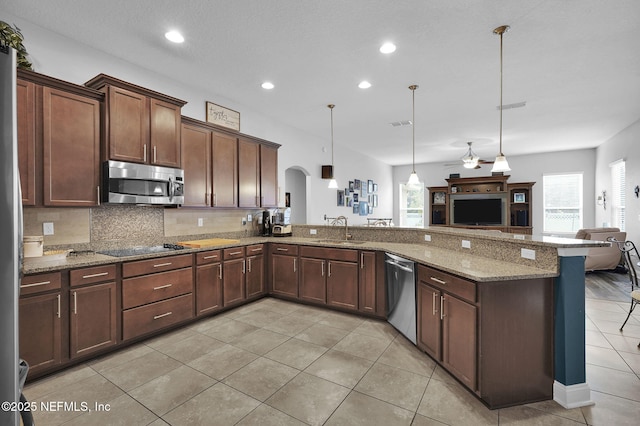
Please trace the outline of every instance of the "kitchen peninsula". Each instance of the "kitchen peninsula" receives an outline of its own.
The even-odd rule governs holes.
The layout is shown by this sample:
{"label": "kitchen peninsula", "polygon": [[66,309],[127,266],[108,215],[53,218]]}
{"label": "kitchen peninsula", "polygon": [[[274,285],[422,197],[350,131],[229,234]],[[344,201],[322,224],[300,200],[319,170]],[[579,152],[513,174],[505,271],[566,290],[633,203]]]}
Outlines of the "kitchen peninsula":
{"label": "kitchen peninsula", "polygon": [[[384,253],[389,252],[418,262],[418,347],[428,353],[491,409],[556,397],[559,370],[566,375],[565,358],[575,355],[574,346],[563,351],[558,332],[559,320],[564,328],[577,317],[571,306],[560,313],[555,311],[563,281],[563,252],[583,250],[608,243],[441,228],[416,229],[352,227],[353,241],[343,241],[343,228],[302,225],[293,227],[294,236],[289,238],[248,237],[217,246],[117,258],[99,254],[70,257],[60,262],[28,262],[24,267],[21,307],[33,301],[49,307],[50,316],[38,321],[25,310],[21,323],[33,338],[35,333],[53,333],[55,337],[43,336],[48,345],[38,346],[40,360],[33,362],[35,378],[213,314],[219,313],[268,295],[304,303],[319,304],[355,314],[385,319]],[[305,297],[306,282],[301,272],[303,259],[334,263],[334,274],[345,274],[335,282],[320,281],[320,298]],[[91,310],[93,320],[102,314],[105,324],[91,330],[98,342],[83,342],[73,315],[79,315],[82,300],[97,303]],[[419,290],[436,290],[445,301],[452,301],[472,312],[470,324],[455,324],[455,311],[437,312],[438,322],[431,321],[436,309],[435,296]],[[429,349],[427,327],[436,327],[438,338],[436,353]],[[174,275],[175,285],[163,288],[162,274]],[[82,299],[82,291],[91,293],[97,291],[94,298]],[[584,295],[584,274],[568,278],[581,281]],[[278,287],[277,280],[289,286],[289,293]],[[472,353],[459,353],[471,343]],[[528,258],[522,257],[522,250],[528,250]],[[206,307],[200,303],[205,300],[212,302]],[[233,276],[242,284],[236,287]],[[331,293],[332,285],[341,287]],[[469,248],[462,248],[463,239]],[[582,352],[584,371],[584,342]]]}

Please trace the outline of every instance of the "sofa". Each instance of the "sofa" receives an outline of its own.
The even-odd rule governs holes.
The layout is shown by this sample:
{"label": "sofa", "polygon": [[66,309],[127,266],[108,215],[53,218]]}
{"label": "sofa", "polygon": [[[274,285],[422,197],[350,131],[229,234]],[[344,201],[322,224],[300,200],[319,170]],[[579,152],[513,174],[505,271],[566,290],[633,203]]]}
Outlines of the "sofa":
{"label": "sofa", "polygon": [[[611,247],[602,247],[590,248],[585,259],[585,271],[608,270],[616,269],[623,261],[619,248],[613,243]],[[612,237],[619,241],[626,241],[626,232],[622,231],[618,228],[610,228],[602,228],[580,229],[575,236],[576,239],[586,240],[607,241],[607,238]]]}

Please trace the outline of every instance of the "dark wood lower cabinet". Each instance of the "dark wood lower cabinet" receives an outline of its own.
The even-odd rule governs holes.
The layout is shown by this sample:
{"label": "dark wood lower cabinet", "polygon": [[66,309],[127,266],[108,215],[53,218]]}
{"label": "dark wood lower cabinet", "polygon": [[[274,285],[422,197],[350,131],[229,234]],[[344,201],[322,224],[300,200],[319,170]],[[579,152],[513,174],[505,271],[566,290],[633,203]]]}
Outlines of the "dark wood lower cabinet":
{"label": "dark wood lower cabinet", "polygon": [[299,297],[300,299],[322,304],[326,304],[326,286],[327,262],[322,259],[317,259],[301,257],[300,260],[300,274]]}
{"label": "dark wood lower cabinet", "polygon": [[477,308],[473,305],[450,295],[443,295],[442,300],[442,363],[449,371],[471,389],[476,391],[477,353],[477,334],[476,329],[477,319]]}
{"label": "dark wood lower cabinet", "polygon": [[123,340],[129,339],[147,334],[186,320],[193,318],[193,298],[192,293],[191,293],[127,310],[123,312]]}
{"label": "dark wood lower cabinet", "polygon": [[198,266],[196,270],[196,315],[202,315],[210,313],[222,308],[222,263],[211,264]]}
{"label": "dark wood lower cabinet", "polygon": [[116,286],[115,282],[88,286],[71,290],[70,307],[70,357],[72,358],[93,353],[117,343],[117,323]]}
{"label": "dark wood lower cabinet", "polygon": [[417,295],[418,300],[417,305],[418,309],[417,314],[418,327],[417,346],[435,359],[441,360],[441,316],[440,312],[441,304],[441,292],[436,289],[419,281]]}
{"label": "dark wood lower cabinet", "polygon": [[20,357],[27,361],[30,367],[30,373],[36,373],[54,366],[61,364],[63,355],[62,350],[61,299],[61,292],[21,298],[19,302],[19,349]]}
{"label": "dark wood lower cabinet", "polygon": [[358,310],[358,263],[330,260],[328,263],[327,288],[327,304],[352,310]]}
{"label": "dark wood lower cabinet", "polygon": [[359,310],[362,312],[374,314],[378,313],[378,299],[376,266],[376,253],[368,251],[360,251],[359,276]]}
{"label": "dark wood lower cabinet", "polygon": [[272,259],[271,288],[273,294],[286,296],[296,298],[298,297],[298,261],[297,256],[273,254]]}
{"label": "dark wood lower cabinet", "polygon": [[246,262],[246,297],[247,299],[265,294],[266,290],[265,283],[265,274],[264,255],[248,256]]}
{"label": "dark wood lower cabinet", "polygon": [[223,306],[228,306],[240,303],[246,298],[245,293],[245,282],[246,260],[242,258],[223,262],[223,271],[222,275],[223,291]]}

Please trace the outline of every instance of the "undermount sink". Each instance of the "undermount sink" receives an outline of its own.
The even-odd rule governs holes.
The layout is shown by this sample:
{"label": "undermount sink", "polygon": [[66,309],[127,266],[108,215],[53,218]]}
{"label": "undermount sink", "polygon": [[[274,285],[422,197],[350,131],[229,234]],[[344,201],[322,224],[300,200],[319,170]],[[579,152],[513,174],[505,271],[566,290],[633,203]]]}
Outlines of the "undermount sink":
{"label": "undermount sink", "polygon": [[318,240],[317,242],[322,243],[336,244],[345,245],[356,244],[354,245],[363,244],[367,241],[346,240],[326,239],[322,240]]}

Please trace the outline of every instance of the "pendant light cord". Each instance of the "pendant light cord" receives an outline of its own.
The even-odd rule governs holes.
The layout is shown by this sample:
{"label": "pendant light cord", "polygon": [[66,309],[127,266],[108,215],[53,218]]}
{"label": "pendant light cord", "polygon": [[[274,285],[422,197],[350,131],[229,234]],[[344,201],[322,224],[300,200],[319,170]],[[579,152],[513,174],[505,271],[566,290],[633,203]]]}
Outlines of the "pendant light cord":
{"label": "pendant light cord", "polygon": [[415,174],[415,90],[420,86],[416,85],[412,85],[408,87],[412,92],[412,173]]}
{"label": "pendant light cord", "polygon": [[503,37],[504,31],[500,33],[500,156],[503,156],[502,147],[503,118]]}
{"label": "pendant light cord", "polygon": [[333,121],[333,109],[335,106],[334,104],[331,104],[327,105],[330,110],[331,130],[331,151],[332,159],[331,164],[333,168],[334,165],[334,142]]}

